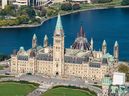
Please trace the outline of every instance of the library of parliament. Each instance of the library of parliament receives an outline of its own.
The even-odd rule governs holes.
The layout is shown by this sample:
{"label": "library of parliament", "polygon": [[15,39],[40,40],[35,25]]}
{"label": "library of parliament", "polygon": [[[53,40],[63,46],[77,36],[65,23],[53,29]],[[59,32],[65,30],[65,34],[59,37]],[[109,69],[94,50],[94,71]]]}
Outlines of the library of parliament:
{"label": "library of parliament", "polygon": [[114,45],[113,55],[110,55],[107,51],[107,45],[105,39],[103,42],[102,47],[102,51],[95,51],[93,47],[94,43],[92,38],[90,42],[89,42],[86,37],[82,26],[81,25],[80,31],[77,35],[77,37],[74,42],[69,49],[64,47],[65,42],[64,37],[64,33],[60,15],[58,15],[57,22],[55,28],[53,39],[53,46],[49,46],[48,42],[48,38],[45,34],[44,41],[44,45],[42,46],[38,46],[37,43],[37,38],[35,34],[34,35],[32,39],[32,48],[26,51],[25,52],[24,47],[20,47],[19,51],[15,52],[11,55],[11,72],[15,74],[24,74],[28,73],[35,74],[39,74],[46,75],[52,77],[73,77],[71,76],[76,77],[82,78],[86,80],[101,81],[102,78],[106,75],[110,75],[116,70],[114,70],[117,65],[118,65],[119,59],[119,46],[117,42],[117,40]]}

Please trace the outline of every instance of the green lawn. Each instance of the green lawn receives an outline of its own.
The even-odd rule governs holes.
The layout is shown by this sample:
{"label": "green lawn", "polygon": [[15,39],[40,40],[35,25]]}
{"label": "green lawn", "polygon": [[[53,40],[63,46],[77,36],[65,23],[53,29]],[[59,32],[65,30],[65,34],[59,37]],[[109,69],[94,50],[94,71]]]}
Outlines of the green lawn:
{"label": "green lawn", "polygon": [[3,78],[13,77],[15,76],[5,75],[0,75],[0,79]]}
{"label": "green lawn", "polygon": [[49,90],[42,95],[45,96],[97,96],[93,94],[92,94],[89,92],[84,90],[71,88],[63,87],[56,87],[58,88],[54,88]]}
{"label": "green lawn", "polygon": [[0,70],[3,70],[4,68],[5,67],[0,65]]}
{"label": "green lawn", "polygon": [[30,84],[24,84],[12,82],[1,82],[0,85],[0,96],[26,96],[29,92],[33,91],[36,87],[34,85]]}

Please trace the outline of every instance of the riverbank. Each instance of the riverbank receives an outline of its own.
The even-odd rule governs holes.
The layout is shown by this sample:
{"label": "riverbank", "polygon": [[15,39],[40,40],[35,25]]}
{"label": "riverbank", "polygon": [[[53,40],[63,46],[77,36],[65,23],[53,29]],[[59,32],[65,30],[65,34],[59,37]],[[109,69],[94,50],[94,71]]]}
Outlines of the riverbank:
{"label": "riverbank", "polygon": [[[60,14],[63,16],[76,13],[79,12],[87,11],[92,10],[99,10],[104,9],[117,8],[129,8],[129,4],[128,6],[113,6],[103,7],[99,7],[93,8],[95,7],[91,8],[83,9],[72,11],[71,11],[64,13]],[[49,17],[45,19],[42,19],[40,24],[31,25],[33,24],[29,25],[31,24],[25,24],[13,26],[4,26],[0,27],[1,29],[5,29],[9,28],[7,29],[14,28],[32,28],[41,26],[44,22],[48,20],[56,17],[57,16],[51,16],[53,17]]]}

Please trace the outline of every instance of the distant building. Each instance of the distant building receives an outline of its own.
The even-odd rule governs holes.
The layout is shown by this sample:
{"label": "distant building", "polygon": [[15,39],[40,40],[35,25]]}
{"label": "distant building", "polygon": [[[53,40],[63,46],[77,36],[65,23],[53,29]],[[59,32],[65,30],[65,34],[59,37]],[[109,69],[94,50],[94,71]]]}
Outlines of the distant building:
{"label": "distant building", "polygon": [[74,2],[83,2],[92,3],[92,1],[90,0],[71,0]]}
{"label": "distant building", "polygon": [[17,1],[13,3],[14,5],[19,6],[19,7],[23,5],[30,6],[41,6],[46,2],[49,0],[15,0]]}
{"label": "distant building", "polygon": [[15,0],[17,1],[13,3],[14,5],[21,6],[26,5],[27,7],[28,3],[28,0]]}
{"label": "distant building", "polygon": [[102,80],[102,88],[103,96],[125,96],[125,93],[126,95],[128,91],[126,90],[128,90],[125,85],[125,73],[114,72],[113,74],[113,78],[109,77],[110,76],[105,76]]}
{"label": "distant building", "polygon": [[71,48],[65,48],[65,39],[64,32],[60,15],[58,15],[57,21],[54,33],[53,40],[53,46],[49,46],[48,39],[47,35],[45,35],[44,40],[44,46],[38,46],[37,43],[37,37],[34,33],[34,35],[32,39],[32,48],[26,51],[25,52],[24,47],[20,47],[19,51],[18,52],[14,52],[11,56],[11,72],[15,74],[22,74],[20,73],[27,74],[25,73],[40,74],[47,75],[53,77],[53,76],[58,77],[70,77],[72,76],[82,78],[86,80],[89,80],[94,82],[101,81],[103,77],[107,74],[112,74],[115,66],[117,66],[119,61],[118,52],[119,51],[117,42],[115,42],[114,49],[114,56],[113,56],[108,53],[107,52],[107,45],[105,39],[103,42],[102,47],[102,51],[95,51],[94,48],[94,43],[93,39],[91,39],[90,43],[86,37],[86,36],[82,26],[81,25],[80,31],[77,36],[77,37],[74,42],[71,46]]}
{"label": "distant building", "polygon": [[114,72],[113,75],[113,85],[124,85],[125,83],[125,73]]}
{"label": "distant building", "polygon": [[2,8],[3,10],[8,3],[7,0],[2,0]]}
{"label": "distant building", "polygon": [[6,5],[13,4],[13,2],[17,1],[15,0],[1,0],[0,3],[1,10],[2,9],[4,9]]}

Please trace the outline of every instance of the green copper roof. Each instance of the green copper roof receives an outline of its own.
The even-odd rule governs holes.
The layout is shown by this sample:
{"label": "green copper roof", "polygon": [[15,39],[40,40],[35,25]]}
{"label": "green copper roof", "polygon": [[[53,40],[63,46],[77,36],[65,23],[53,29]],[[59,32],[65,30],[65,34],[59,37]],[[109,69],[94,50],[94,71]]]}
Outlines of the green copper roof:
{"label": "green copper roof", "polygon": [[117,89],[118,91],[118,86],[111,86],[111,93],[116,93]]}
{"label": "green copper roof", "polygon": [[104,39],[103,44],[104,45],[106,45],[106,41]]}
{"label": "green copper roof", "polygon": [[113,57],[108,53],[104,55],[103,54],[103,58],[108,58]]}
{"label": "green copper roof", "polygon": [[24,47],[22,45],[20,48],[21,51],[24,51]]}
{"label": "green copper roof", "polygon": [[122,96],[122,94],[126,93],[127,91],[126,87],[124,86],[111,86],[111,93],[116,93],[117,91],[119,95]]}
{"label": "green copper roof", "polygon": [[93,38],[91,38],[91,44],[93,44]]}
{"label": "green copper roof", "polygon": [[119,92],[119,94],[126,93],[126,87],[124,86],[119,86],[118,94]]}
{"label": "green copper roof", "polygon": [[102,56],[104,57],[101,58],[106,58],[110,61],[113,62],[114,61],[114,57],[110,54],[108,53]]}
{"label": "green copper roof", "polygon": [[55,29],[55,34],[58,35],[63,35],[63,28],[61,18],[60,14],[58,14],[57,21]]}
{"label": "green copper roof", "polygon": [[116,41],[115,40],[115,45],[113,46],[118,46],[118,42]]}
{"label": "green copper roof", "polygon": [[33,39],[36,39],[37,37],[35,33],[33,36]]}
{"label": "green copper roof", "polygon": [[105,85],[110,86],[112,83],[111,77],[104,77],[102,80],[102,84]]}
{"label": "green copper roof", "polygon": [[42,49],[42,46],[38,46],[37,49],[38,50]]}
{"label": "green copper roof", "polygon": [[47,35],[45,35],[44,40],[47,40],[48,39]]}

